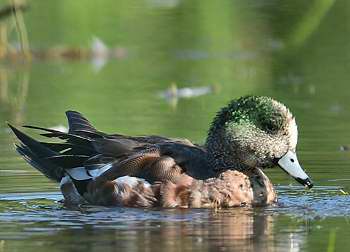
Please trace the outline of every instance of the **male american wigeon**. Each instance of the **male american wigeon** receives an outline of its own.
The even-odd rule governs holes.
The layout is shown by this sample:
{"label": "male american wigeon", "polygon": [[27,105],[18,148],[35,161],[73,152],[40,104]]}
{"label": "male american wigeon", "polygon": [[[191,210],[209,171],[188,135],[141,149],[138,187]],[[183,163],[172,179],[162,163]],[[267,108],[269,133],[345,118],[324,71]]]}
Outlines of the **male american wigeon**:
{"label": "male american wigeon", "polygon": [[276,202],[277,197],[273,186],[261,169],[278,166],[304,186],[311,188],[313,185],[310,179],[300,166],[296,155],[297,135],[297,125],[290,111],[281,103],[268,97],[248,96],[232,101],[218,112],[209,129],[206,141],[203,146],[196,145],[185,139],[176,139],[157,136],[142,136],[134,137],[117,134],[108,134],[98,131],[80,113],[73,111],[66,111],[70,131],[66,133],[55,130],[31,126],[24,127],[45,131],[41,135],[51,138],[60,138],[60,142],[43,142],[37,141],[10,125],[20,142],[16,147],[25,160],[49,178],[60,183],[60,187],[67,205],[77,205],[82,203],[109,206],[146,207],[185,207],[202,208],[243,206],[247,205],[256,206],[266,205]]}

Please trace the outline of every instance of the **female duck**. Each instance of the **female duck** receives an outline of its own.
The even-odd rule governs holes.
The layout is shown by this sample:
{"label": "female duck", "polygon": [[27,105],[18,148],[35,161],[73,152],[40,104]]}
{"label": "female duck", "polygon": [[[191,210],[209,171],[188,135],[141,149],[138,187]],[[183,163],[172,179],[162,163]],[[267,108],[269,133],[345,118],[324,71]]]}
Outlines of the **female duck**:
{"label": "female duck", "polygon": [[150,207],[156,206],[169,207],[228,207],[246,205],[266,205],[276,201],[276,194],[271,183],[260,169],[279,166],[299,182],[309,188],[313,186],[309,178],[299,165],[295,152],[297,143],[297,128],[294,117],[284,105],[268,97],[248,96],[235,100],[219,111],[212,123],[204,146],[195,145],[185,139],[175,139],[156,136],[147,136],[133,137],[116,134],[110,135],[96,130],[80,113],[72,111],[66,112],[69,125],[69,133],[32,126],[25,127],[46,131],[40,135],[52,138],[58,138],[64,141],[55,143],[39,142],[10,125],[11,128],[20,141],[17,150],[27,162],[51,179],[59,182],[67,205],[86,203],[109,206]]}

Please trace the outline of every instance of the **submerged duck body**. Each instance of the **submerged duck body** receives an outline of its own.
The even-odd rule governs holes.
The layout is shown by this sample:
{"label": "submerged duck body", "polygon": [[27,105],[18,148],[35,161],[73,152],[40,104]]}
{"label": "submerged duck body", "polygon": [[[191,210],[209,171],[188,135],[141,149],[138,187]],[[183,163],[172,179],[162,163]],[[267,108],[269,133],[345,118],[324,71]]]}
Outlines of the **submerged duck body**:
{"label": "submerged duck body", "polygon": [[209,130],[205,146],[195,145],[185,139],[176,139],[157,136],[146,136],[134,137],[117,134],[108,134],[98,131],[80,113],[73,111],[66,111],[69,125],[69,133],[39,127],[29,126],[24,127],[45,131],[41,135],[51,138],[59,138],[61,142],[39,142],[10,125],[20,142],[17,146],[17,150],[27,162],[51,179],[59,183],[66,205],[76,205],[85,203],[108,206],[149,207],[184,207],[203,208],[245,206],[245,205],[260,206],[274,203],[277,199],[273,186],[261,169],[278,165],[299,182],[310,188],[313,184],[299,165],[295,152],[297,141],[297,129],[294,117],[284,105],[268,97],[248,96],[233,101],[218,112]]}

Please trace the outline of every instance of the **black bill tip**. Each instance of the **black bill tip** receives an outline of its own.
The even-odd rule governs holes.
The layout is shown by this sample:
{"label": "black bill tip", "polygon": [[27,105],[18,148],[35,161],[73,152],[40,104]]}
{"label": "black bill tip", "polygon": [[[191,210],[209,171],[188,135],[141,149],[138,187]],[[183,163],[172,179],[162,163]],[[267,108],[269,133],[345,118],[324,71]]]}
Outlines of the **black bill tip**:
{"label": "black bill tip", "polygon": [[299,178],[295,178],[295,180],[309,189],[311,189],[313,187],[313,183],[312,182],[309,178],[303,179]]}

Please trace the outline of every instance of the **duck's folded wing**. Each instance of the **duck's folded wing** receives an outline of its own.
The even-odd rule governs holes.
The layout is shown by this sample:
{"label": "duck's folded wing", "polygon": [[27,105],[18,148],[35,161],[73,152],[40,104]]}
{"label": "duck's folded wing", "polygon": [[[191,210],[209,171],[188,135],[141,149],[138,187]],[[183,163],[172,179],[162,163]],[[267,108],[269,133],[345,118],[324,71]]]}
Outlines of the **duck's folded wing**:
{"label": "duck's folded wing", "polygon": [[[111,180],[126,175],[141,177],[150,181],[175,180],[178,175],[185,172],[194,177],[198,178],[207,177],[207,162],[204,151],[199,147],[194,145],[187,140],[179,139],[173,139],[155,136],[130,137],[116,134],[110,135],[97,131],[86,118],[79,113],[74,111],[67,111],[67,115],[69,126],[70,127],[68,133],[46,128],[31,126],[25,126],[29,128],[43,131],[40,135],[50,138],[57,138],[62,141],[56,142],[46,142],[38,141],[28,137],[23,133],[13,128],[15,133],[22,143],[17,149],[33,164],[35,159],[35,165],[42,164],[39,170],[45,171],[48,162],[61,170],[67,170],[74,177],[86,173],[85,178],[98,176],[104,179]],[[60,181],[61,175],[52,179]],[[51,175],[45,174],[51,178]],[[33,159],[29,159],[32,155]]]}
{"label": "duck's folded wing", "polygon": [[171,142],[165,142],[167,143],[158,144],[162,155],[164,155],[172,157],[177,165],[181,167],[184,172],[188,175],[196,179],[206,179],[212,177],[216,175],[212,168],[210,165],[206,151],[202,146],[189,145],[185,143]]}
{"label": "duck's folded wing", "polygon": [[139,151],[134,153],[127,158],[120,161],[113,162],[111,167],[103,173],[97,178],[97,181],[102,181],[113,180],[122,176],[133,176],[146,179],[150,182],[159,181],[171,181],[176,182],[179,177],[184,173],[197,179],[204,179],[215,176],[214,172],[209,167],[205,152],[202,148],[195,146],[190,146],[182,144],[168,142],[170,143],[162,143]]}

